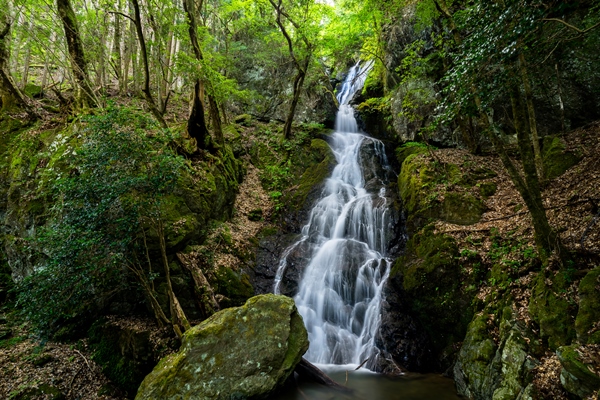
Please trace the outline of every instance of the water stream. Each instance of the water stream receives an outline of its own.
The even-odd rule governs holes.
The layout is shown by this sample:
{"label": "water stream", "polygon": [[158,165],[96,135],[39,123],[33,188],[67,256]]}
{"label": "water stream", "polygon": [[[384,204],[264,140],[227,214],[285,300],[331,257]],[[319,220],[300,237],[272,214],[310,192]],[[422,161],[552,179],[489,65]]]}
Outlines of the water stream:
{"label": "water stream", "polygon": [[359,132],[353,109],[348,103],[357,90],[361,89],[371,64],[361,66],[357,64],[350,71],[338,95],[340,105],[336,120],[336,128],[330,139],[330,145],[335,155],[337,163],[330,178],[326,182],[321,197],[312,209],[308,223],[302,228],[302,237],[283,253],[276,277],[274,291],[279,294],[281,280],[288,263],[288,256],[297,246],[309,244],[312,255],[303,273],[298,292],[294,299],[308,329],[310,348],[304,357],[315,364],[359,364],[368,359],[368,365],[374,365],[378,352],[375,342],[375,337],[380,321],[380,305],[382,298],[382,288],[389,274],[390,262],[385,256],[387,241],[386,233],[389,223],[389,214],[383,178],[378,187],[366,187],[360,164],[360,154],[365,139],[372,141],[375,156],[385,169],[387,163],[383,144]]}
{"label": "water stream", "polygon": [[[357,64],[350,71],[338,95],[340,105],[336,120],[336,128],[329,141],[338,163],[326,182],[321,195],[311,211],[308,223],[303,227],[301,237],[283,252],[275,278],[274,292],[279,293],[288,267],[299,260],[297,253],[309,255],[294,299],[308,331],[310,346],[304,358],[316,364],[338,382],[352,389],[351,394],[341,394],[319,385],[301,382],[274,398],[278,400],[311,399],[383,400],[398,399],[406,400],[419,399],[459,400],[452,380],[436,375],[409,374],[393,377],[373,373],[368,369],[377,369],[380,352],[375,343],[375,338],[381,319],[382,290],[390,271],[391,261],[386,255],[392,222],[388,206],[391,202],[386,196],[387,172],[389,168],[382,143],[360,132],[352,108],[348,103],[362,86],[371,64],[361,66]],[[356,372],[357,365],[364,366]]]}

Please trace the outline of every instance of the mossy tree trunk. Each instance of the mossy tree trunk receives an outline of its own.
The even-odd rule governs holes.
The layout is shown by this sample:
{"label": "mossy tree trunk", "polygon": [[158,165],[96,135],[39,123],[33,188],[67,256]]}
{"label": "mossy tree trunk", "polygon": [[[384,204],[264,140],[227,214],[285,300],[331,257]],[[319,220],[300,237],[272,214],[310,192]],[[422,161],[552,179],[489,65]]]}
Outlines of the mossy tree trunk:
{"label": "mossy tree trunk", "polygon": [[[209,134],[205,118],[205,110],[204,99],[206,82],[198,76],[195,83],[191,104],[190,114],[188,120],[188,133],[197,140],[197,145],[201,148],[207,148],[208,142]],[[198,25],[196,18],[196,6],[193,0],[183,0],[183,5],[188,21],[188,31],[194,55],[198,62],[203,62],[203,56],[197,34]],[[211,120],[216,137],[219,144],[223,145],[224,142],[219,112],[218,103],[212,94],[208,92],[209,110]],[[198,9],[202,8],[203,0],[197,5]]]}
{"label": "mossy tree trunk", "polygon": [[[9,43],[11,24],[8,14],[8,9],[4,7],[0,11],[0,90],[1,110],[5,111],[15,107],[25,109],[31,116],[35,116],[33,111],[26,101],[24,97],[13,81],[9,71]],[[1,7],[3,2],[0,2]]]}
{"label": "mossy tree trunk", "polygon": [[77,91],[76,100],[81,107],[95,107],[96,103],[87,72],[87,64],[79,32],[75,14],[69,0],[56,0],[58,13],[63,25],[65,36],[67,43],[72,72],[77,84],[76,93]]}
{"label": "mossy tree trunk", "polygon": [[170,276],[170,269],[166,252],[166,248],[164,226],[162,220],[159,219],[154,221],[160,244],[161,255],[167,286],[170,307],[171,319],[171,323],[175,332],[180,339],[184,332],[190,329],[191,326],[174,292]]}

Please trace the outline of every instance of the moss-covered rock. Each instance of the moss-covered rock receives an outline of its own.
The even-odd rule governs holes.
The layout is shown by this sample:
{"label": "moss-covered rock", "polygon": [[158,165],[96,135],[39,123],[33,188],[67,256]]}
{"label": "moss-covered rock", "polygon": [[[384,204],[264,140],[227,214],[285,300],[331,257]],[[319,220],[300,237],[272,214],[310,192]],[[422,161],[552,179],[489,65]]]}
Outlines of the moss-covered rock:
{"label": "moss-covered rock", "polygon": [[410,142],[396,149],[396,156],[398,161],[401,166],[406,159],[410,156],[414,154],[418,155],[421,154],[426,154],[428,151],[426,145],[420,143],[414,142]]}
{"label": "moss-covered rock", "polygon": [[242,272],[238,272],[234,271],[230,268],[224,267],[220,267],[215,274],[215,281],[213,284],[215,292],[225,297],[220,303],[222,308],[240,306],[244,304],[248,299],[254,295],[254,289],[251,284],[248,275]]}
{"label": "moss-covered rock", "polygon": [[458,359],[453,370],[458,392],[463,395],[469,398],[477,398],[476,394],[482,394],[488,389],[484,386],[489,375],[488,367],[496,353],[497,347],[488,331],[487,323],[488,315],[477,315],[469,325],[465,338],[458,355]]}
{"label": "moss-covered rock", "polygon": [[139,389],[136,399],[161,399],[204,398],[235,399],[265,398],[285,382],[308,347],[308,340],[305,327],[292,299],[283,296],[263,295],[250,299],[244,306],[221,311],[185,333],[180,351],[163,359],[145,379]]}
{"label": "moss-covered rock", "polygon": [[461,290],[461,273],[458,261],[458,249],[453,237],[433,233],[433,226],[430,225],[412,237],[407,244],[405,255],[397,259],[392,270],[392,275],[402,274],[402,281],[411,312],[421,323],[429,335],[437,353],[453,343],[462,340],[473,313],[470,306],[470,297]]}
{"label": "moss-covered rock", "polygon": [[577,337],[580,343],[585,344],[600,344],[600,326],[597,325],[600,323],[600,267],[596,267],[585,276],[581,281],[579,285],[579,308],[575,322],[575,328],[577,332]]}
{"label": "moss-covered rock", "polygon": [[548,179],[553,179],[561,175],[579,162],[581,158],[576,154],[565,150],[565,146],[561,138],[554,136],[544,137],[542,154],[544,167],[547,180]]}
{"label": "moss-covered rock", "polygon": [[335,157],[329,145],[322,139],[312,139],[310,146],[310,151],[309,156],[313,161],[309,167],[304,171],[300,177],[298,184],[287,192],[284,198],[284,203],[294,210],[297,210],[304,206],[310,193],[323,183],[326,178],[330,175],[335,165]]}
{"label": "moss-covered rock", "polygon": [[540,327],[540,336],[547,340],[549,348],[554,349],[569,344],[575,337],[574,315],[575,304],[560,292],[566,291],[569,284],[564,274],[561,273],[555,274],[540,273],[537,277],[533,289],[529,307],[529,311],[534,321],[538,323]]}
{"label": "moss-covered rock", "polygon": [[582,360],[578,350],[578,345],[560,347],[556,352],[563,368],[561,372],[561,382],[564,388],[569,392],[581,398],[586,398],[596,391],[600,390],[600,376],[596,373],[592,372]]}
{"label": "moss-covered rock", "polygon": [[441,207],[438,207],[439,218],[450,223],[462,225],[469,225],[477,223],[480,220],[485,208],[482,202],[469,193],[460,193],[452,192],[445,195]]}
{"label": "moss-covered rock", "polygon": [[[417,230],[420,226],[424,226],[430,219],[440,219],[454,224],[467,225],[473,224],[479,221],[485,209],[481,200],[467,192],[450,191],[441,196],[435,189],[436,184],[443,182],[448,183],[458,183],[464,180],[457,165],[445,164],[436,168],[434,163],[422,155],[422,150],[418,150],[403,160],[401,172],[398,178],[398,188],[405,208],[408,213],[407,224],[409,232]],[[413,149],[416,147],[409,147],[406,149]]]}
{"label": "moss-covered rock", "polygon": [[[490,306],[484,312],[476,316],[470,325],[454,368],[454,374],[459,394],[473,399],[513,400],[526,398],[527,393],[531,392],[531,384],[533,377],[533,370],[540,363],[531,355],[539,345],[533,334],[524,323],[516,320],[510,306],[495,310]],[[492,330],[496,330],[496,342],[492,337]],[[490,319],[490,315],[494,315],[495,323]]]}

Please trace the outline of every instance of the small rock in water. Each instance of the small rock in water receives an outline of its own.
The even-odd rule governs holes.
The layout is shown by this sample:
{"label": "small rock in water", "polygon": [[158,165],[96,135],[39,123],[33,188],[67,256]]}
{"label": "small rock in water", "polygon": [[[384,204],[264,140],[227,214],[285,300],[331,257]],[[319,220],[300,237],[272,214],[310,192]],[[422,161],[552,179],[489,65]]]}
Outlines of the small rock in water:
{"label": "small rock in water", "polygon": [[222,310],[185,333],[180,351],[164,358],[144,380],[137,393],[136,400],[157,399],[165,400],[190,398],[199,399],[209,398],[220,399],[232,399],[265,398],[284,384],[308,348],[307,334],[302,318],[296,308],[293,300],[287,297],[268,294],[251,298],[244,306]]}

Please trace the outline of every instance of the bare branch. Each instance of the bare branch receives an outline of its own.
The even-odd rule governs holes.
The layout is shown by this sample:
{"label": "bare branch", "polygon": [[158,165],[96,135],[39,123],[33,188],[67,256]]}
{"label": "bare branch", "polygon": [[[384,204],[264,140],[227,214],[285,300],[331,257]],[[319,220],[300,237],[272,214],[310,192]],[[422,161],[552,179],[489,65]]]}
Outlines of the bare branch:
{"label": "bare branch", "polygon": [[581,34],[584,34],[594,29],[599,26],[600,26],[600,22],[586,29],[581,29],[575,26],[570,24],[563,20],[558,18],[545,18],[542,20],[547,21],[551,21],[558,22],[577,32]]}

